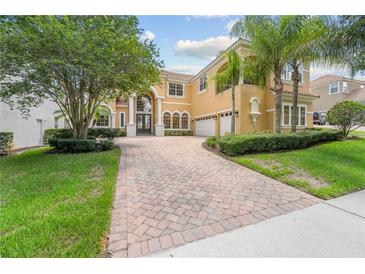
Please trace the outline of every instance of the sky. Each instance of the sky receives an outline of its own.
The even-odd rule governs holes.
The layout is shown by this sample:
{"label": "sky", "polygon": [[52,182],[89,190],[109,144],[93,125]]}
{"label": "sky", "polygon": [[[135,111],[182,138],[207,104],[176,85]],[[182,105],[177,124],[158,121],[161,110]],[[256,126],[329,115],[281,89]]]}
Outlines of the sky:
{"label": "sky", "polygon": [[[242,16],[223,16],[138,16],[141,28],[144,29],[144,38],[152,40],[155,42],[160,50],[160,57],[164,62],[166,70],[172,71],[180,73],[195,74],[198,72],[213,60],[219,52],[229,47],[236,40],[229,36],[230,30],[236,20],[242,18]],[[342,68],[328,67],[323,67],[312,64],[311,71],[311,78],[312,80],[329,73],[345,76],[349,76],[349,72]],[[356,75],[355,78],[365,80],[365,75]]]}

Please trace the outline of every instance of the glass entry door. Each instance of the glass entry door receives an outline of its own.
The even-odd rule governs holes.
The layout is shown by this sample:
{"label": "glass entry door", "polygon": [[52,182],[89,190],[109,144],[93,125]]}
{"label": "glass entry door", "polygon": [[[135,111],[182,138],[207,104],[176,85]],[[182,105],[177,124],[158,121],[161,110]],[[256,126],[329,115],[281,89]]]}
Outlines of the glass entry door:
{"label": "glass entry door", "polygon": [[151,114],[137,114],[137,134],[151,134]]}

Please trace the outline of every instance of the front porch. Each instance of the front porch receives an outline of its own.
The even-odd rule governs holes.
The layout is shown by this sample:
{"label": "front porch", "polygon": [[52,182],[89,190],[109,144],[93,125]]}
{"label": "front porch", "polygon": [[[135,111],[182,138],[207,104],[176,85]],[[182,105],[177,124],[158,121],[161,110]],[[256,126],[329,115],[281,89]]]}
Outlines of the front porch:
{"label": "front porch", "polygon": [[162,102],[163,96],[159,96],[156,90],[152,87],[150,92],[143,95],[133,95],[129,97],[128,102],[128,123],[126,127],[127,129],[127,136],[131,137],[139,135],[147,135],[164,136],[164,126],[162,122]]}

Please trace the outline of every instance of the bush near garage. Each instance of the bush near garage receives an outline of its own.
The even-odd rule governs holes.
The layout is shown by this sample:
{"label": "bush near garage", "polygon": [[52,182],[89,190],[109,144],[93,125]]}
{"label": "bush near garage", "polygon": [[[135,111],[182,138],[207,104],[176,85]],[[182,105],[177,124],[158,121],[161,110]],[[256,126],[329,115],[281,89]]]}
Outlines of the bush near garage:
{"label": "bush near garage", "polygon": [[0,155],[5,155],[9,153],[13,145],[13,133],[11,132],[0,132]]}
{"label": "bush near garage", "polygon": [[[112,139],[119,137],[125,137],[126,135],[126,131],[118,128],[89,128],[88,131],[87,139],[105,138]],[[52,128],[53,129],[49,129],[45,130],[44,137],[44,143],[48,145],[48,140],[53,138],[60,139],[72,139],[73,137],[72,130],[63,128],[58,129]]]}
{"label": "bush near garage", "polygon": [[209,147],[216,148],[218,144],[218,140],[217,137],[213,136],[209,137],[208,137],[205,142]]}
{"label": "bush near garage", "polygon": [[165,136],[191,136],[193,135],[193,131],[191,130],[165,130]]}
{"label": "bush near garage", "polygon": [[236,135],[224,136],[218,139],[218,144],[221,151],[230,156],[242,155],[248,153],[271,152],[281,150],[291,150],[305,148],[319,143],[338,140],[342,138],[342,133],[339,131],[325,130],[327,131],[305,131],[294,133],[270,134],[263,134],[255,135],[251,134],[243,135]]}

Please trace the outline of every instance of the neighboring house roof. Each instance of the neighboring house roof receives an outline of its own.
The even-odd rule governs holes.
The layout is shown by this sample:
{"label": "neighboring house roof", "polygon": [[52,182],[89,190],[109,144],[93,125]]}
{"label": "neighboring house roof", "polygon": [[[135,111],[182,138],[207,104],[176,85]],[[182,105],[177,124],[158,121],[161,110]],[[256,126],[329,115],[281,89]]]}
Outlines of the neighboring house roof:
{"label": "neighboring house roof", "polygon": [[328,75],[324,75],[314,80],[312,80],[310,84],[311,88],[313,88],[331,83],[331,82],[340,81],[351,82],[356,83],[361,85],[365,85],[365,81],[351,79],[351,78],[336,75],[330,74],[326,74]]}
{"label": "neighboring house roof", "polygon": [[351,93],[346,94],[345,99],[346,100],[350,100],[360,102],[365,104],[365,88],[359,88],[351,91]]}
{"label": "neighboring house roof", "polygon": [[169,79],[174,80],[180,81],[184,81],[188,82],[193,76],[193,75],[179,73],[171,72],[166,70],[162,70],[161,73]]}

